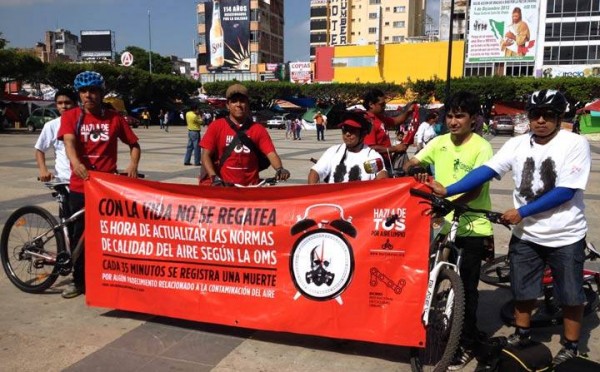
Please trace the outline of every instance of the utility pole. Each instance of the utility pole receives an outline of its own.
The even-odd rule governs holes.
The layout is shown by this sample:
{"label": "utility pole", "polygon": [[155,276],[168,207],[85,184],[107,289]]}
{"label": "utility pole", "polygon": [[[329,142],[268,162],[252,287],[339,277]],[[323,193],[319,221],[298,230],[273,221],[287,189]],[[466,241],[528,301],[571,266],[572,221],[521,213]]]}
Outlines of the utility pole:
{"label": "utility pole", "polygon": [[449,98],[450,92],[451,67],[452,63],[452,53],[453,31],[453,22],[455,5],[454,0],[450,0],[451,2],[450,14],[449,27],[449,39],[447,67],[447,77],[445,89],[445,100]]}
{"label": "utility pole", "polygon": [[151,22],[150,11],[148,8],[148,27],[149,47],[149,73],[152,74],[152,52],[151,33]]}

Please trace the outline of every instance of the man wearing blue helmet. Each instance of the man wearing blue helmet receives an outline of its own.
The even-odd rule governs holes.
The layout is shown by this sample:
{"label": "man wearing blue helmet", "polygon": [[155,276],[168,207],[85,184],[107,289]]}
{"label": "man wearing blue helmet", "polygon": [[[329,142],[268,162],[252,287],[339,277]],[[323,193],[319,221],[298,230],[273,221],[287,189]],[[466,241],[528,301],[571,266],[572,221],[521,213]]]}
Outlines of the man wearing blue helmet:
{"label": "man wearing blue helmet", "polygon": [[[81,106],[67,111],[61,116],[61,124],[57,139],[64,141],[66,152],[71,164],[72,173],[70,180],[70,209],[75,212],[84,206],[84,181],[89,177],[88,170],[111,173],[115,173],[117,169],[117,155],[118,139],[130,147],[130,162],[125,171],[129,177],[137,177],[138,166],[141,154],[138,138],[121,115],[113,110],[105,110],[102,103],[105,87],[104,79],[100,73],[92,71],[86,71],[77,75],[74,82],[74,88],[78,92]],[[84,249],[74,265],[73,276],[74,282],[63,291],[62,296],[66,298],[75,297],[85,292],[84,261]],[[71,242],[74,248],[83,232],[83,220],[78,220],[73,227]]]}
{"label": "man wearing blue helmet", "polygon": [[515,333],[509,337],[508,344],[524,346],[530,342],[530,319],[536,300],[542,293],[542,278],[546,264],[551,268],[555,293],[563,309],[563,347],[553,359],[554,366],[577,356],[585,298],[583,287],[583,271],[585,239],[588,228],[584,212],[583,194],[588,181],[591,168],[591,157],[590,146],[585,137],[561,130],[561,122],[568,104],[564,96],[556,90],[543,90],[532,93],[526,105],[531,131],[529,135],[518,136],[507,141],[495,156],[483,165],[471,171],[462,179],[446,188],[437,182],[427,183],[437,195],[450,196],[463,193],[475,188],[495,177],[499,177],[511,171],[515,184],[513,195],[514,207],[507,210],[502,216],[505,221],[515,225],[509,247],[511,289],[515,300]]}

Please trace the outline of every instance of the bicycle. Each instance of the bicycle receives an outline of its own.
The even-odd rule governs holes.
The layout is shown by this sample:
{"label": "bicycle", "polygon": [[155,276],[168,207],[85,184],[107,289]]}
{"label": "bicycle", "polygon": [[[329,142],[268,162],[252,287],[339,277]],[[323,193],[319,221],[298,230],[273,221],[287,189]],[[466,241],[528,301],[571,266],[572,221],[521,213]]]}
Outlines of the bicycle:
{"label": "bicycle", "polygon": [[[59,276],[69,275],[73,269],[73,264],[78,258],[83,248],[83,234],[74,249],[70,250],[71,245],[68,228],[76,221],[83,218],[85,212],[84,208],[74,213],[68,217],[68,208],[69,182],[60,180],[50,181],[43,184],[50,189],[59,206],[59,216],[60,222],[47,210],[38,206],[30,205],[19,208],[10,215],[6,221],[0,237],[0,259],[4,270],[9,280],[19,289],[28,293],[42,293],[53,285]],[[138,178],[144,178],[143,174],[138,174]]]}
{"label": "bicycle", "polygon": [[[543,284],[543,294],[538,300],[538,305],[531,316],[531,327],[541,327],[557,325],[562,323],[563,319],[562,309],[554,296],[553,287],[553,280],[550,268],[546,266],[542,280]],[[501,255],[490,262],[482,265],[480,276],[480,280],[488,284],[507,288],[510,284],[510,264],[508,255]],[[584,291],[586,299],[584,307],[584,316],[589,314],[597,310],[600,304],[600,272],[588,269],[584,269],[583,276]],[[501,307],[500,314],[503,321],[510,325],[514,325],[514,300],[510,300]],[[594,261],[600,258],[600,254],[592,243],[587,242],[585,260],[588,261]]]}
{"label": "bicycle", "polygon": [[[410,194],[428,200],[421,202],[431,205],[429,215],[442,216],[454,211],[448,235],[435,235],[430,248],[430,260],[428,284],[422,315],[422,321],[426,329],[426,348],[412,348],[411,353],[411,368],[415,371],[421,371],[430,369],[434,371],[445,371],[451,362],[459,344],[462,329],[464,313],[464,291],[462,281],[460,277],[460,265],[462,257],[462,248],[455,244],[460,218],[466,213],[480,213],[491,222],[508,226],[501,218],[501,213],[471,208],[420,190],[412,188]],[[398,216],[391,216],[385,223],[392,223]],[[450,261],[450,253],[455,253],[456,260]]]}

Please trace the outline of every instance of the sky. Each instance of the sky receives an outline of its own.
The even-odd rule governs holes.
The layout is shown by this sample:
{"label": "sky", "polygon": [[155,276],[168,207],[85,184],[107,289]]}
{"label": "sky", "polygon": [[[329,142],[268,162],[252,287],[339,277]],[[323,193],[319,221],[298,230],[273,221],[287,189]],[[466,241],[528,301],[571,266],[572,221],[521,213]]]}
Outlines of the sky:
{"label": "sky", "polygon": [[[130,45],[148,50],[151,42],[152,51],[164,56],[175,55],[181,58],[190,58],[195,56],[194,49],[196,35],[196,15],[195,10],[196,0],[0,0],[0,31],[3,37],[9,41],[8,47],[21,48],[32,48],[38,42],[43,42],[45,31],[63,28],[78,36],[81,30],[111,30],[115,32],[116,51],[120,52]],[[309,61],[309,26],[310,0],[284,0],[284,61]],[[150,24],[148,18],[148,10],[150,10]]]}
{"label": "sky", "polygon": [[[111,30],[115,32],[116,51],[120,52],[128,46],[136,46],[148,50],[152,42],[151,50],[163,56],[175,55],[181,58],[195,57],[194,46],[196,38],[196,15],[195,10],[196,0],[0,0],[0,31],[5,39],[9,41],[8,47],[23,48],[32,48],[38,41],[43,42],[45,32],[50,30],[65,29],[78,36],[81,30]],[[310,7],[310,0],[284,0],[284,61],[309,61]],[[439,0],[429,0],[427,8],[429,13],[436,21],[439,13]],[[150,10],[150,23],[148,16]]]}

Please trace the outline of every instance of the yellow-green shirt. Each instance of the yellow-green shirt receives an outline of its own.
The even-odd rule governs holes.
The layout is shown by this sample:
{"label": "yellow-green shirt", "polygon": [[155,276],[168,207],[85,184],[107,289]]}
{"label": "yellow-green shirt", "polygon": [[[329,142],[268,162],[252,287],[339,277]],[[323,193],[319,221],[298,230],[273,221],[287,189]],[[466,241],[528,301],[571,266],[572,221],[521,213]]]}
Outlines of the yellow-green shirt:
{"label": "yellow-green shirt", "polygon": [[[472,170],[483,164],[493,156],[493,150],[489,142],[474,132],[470,139],[464,144],[457,146],[451,141],[451,135],[447,134],[433,138],[415,157],[424,165],[434,164],[435,180],[446,186],[455,183]],[[466,213],[461,218],[459,223],[458,236],[462,237],[483,236],[491,236],[493,232],[491,224],[488,220],[476,214]],[[478,197],[468,203],[468,207],[491,210],[491,200],[489,192],[489,182],[485,182]],[[452,213],[445,217],[449,223],[452,218]],[[446,233],[449,228],[448,223],[442,232]]]}
{"label": "yellow-green shirt", "polygon": [[188,111],[185,116],[187,125],[187,129],[193,131],[200,131],[203,123],[202,118],[193,111]]}

